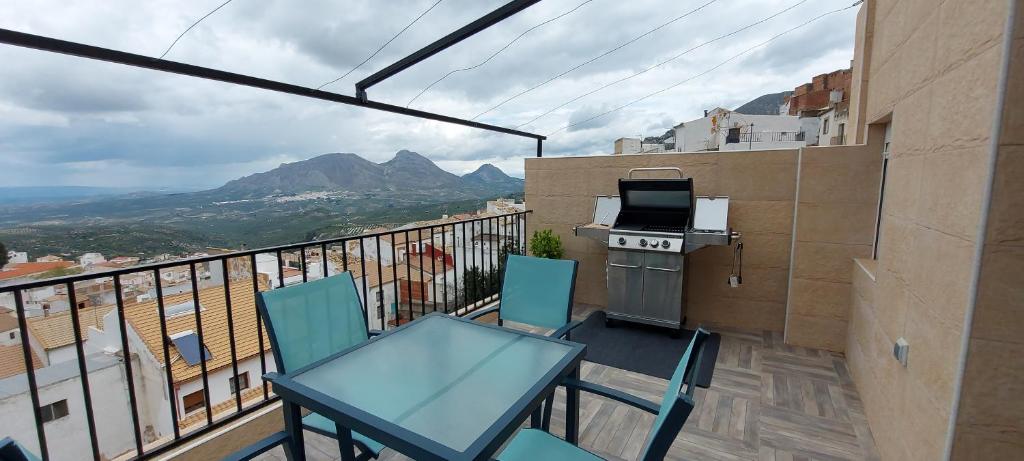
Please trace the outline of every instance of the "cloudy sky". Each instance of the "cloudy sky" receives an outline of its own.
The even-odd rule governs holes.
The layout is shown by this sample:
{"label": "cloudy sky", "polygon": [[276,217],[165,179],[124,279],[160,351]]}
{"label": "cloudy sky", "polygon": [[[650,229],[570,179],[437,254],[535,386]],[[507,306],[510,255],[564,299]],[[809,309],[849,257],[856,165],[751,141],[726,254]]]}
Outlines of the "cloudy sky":
{"label": "cloudy sky", "polygon": [[[549,135],[544,155],[587,155],[611,152],[614,139],[625,136],[656,135],[715,106],[733,108],[762,94],[790,89],[817,74],[847,67],[852,56],[856,8],[822,18],[716,68],[728,58],[825,12],[849,5],[851,0],[546,0],[369,90],[370,98],[404,106],[428,85],[453,70],[479,64],[528,29],[571,10],[575,11],[533,30],[482,66],[449,76],[411,103],[414,108],[471,119],[505,100],[687,12],[692,14],[478,117],[482,122],[526,130]],[[353,152],[380,163],[402,148],[420,152],[454,173],[465,173],[488,161],[515,175],[523,175],[523,157],[534,154],[533,140],[209,81],[0,45],[0,168],[7,186],[67,185],[201,188],[327,152]],[[165,58],[317,88],[346,73],[438,0],[234,0],[188,32]],[[0,27],[158,57],[186,27],[225,0],[154,1],[102,0],[71,2],[56,0],[6,0],[0,12]],[[360,69],[323,89],[353,95],[355,82],[504,3],[500,0],[443,0]],[[773,19],[697,49],[648,72],[568,104],[530,123],[534,118],[567,101],[786,9]],[[565,125],[590,118],[682,81],[686,83],[613,113],[564,130]]]}

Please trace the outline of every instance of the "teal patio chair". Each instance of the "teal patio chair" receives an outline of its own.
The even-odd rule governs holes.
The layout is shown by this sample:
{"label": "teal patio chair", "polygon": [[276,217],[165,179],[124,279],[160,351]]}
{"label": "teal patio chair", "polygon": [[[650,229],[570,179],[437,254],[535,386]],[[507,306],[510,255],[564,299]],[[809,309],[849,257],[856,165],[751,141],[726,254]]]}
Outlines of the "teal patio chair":
{"label": "teal patio chair", "polygon": [[[283,373],[300,368],[365,341],[380,332],[369,330],[353,277],[348,271],[326,278],[259,293],[256,301],[259,312],[265,322],[278,373]],[[335,422],[315,413],[311,413],[302,418],[302,424],[304,429],[329,437],[337,438]],[[359,459],[365,460],[377,457],[385,447],[367,436],[352,432],[353,443],[360,451]],[[290,442],[279,433],[265,439],[252,446],[250,452],[261,449],[268,450],[276,444]],[[246,455],[237,459],[249,459]]]}
{"label": "teal patio chair", "polygon": [[498,305],[469,314],[466,318],[475,319],[494,312],[498,312],[498,324],[502,326],[505,320],[556,330],[548,336],[569,339],[571,330],[580,324],[571,320],[576,275],[578,265],[577,261],[547,259],[513,254],[507,256],[501,288],[501,294]]}
{"label": "teal patio chair", "polygon": [[[501,295],[497,306],[471,313],[467,318],[474,319],[494,312],[498,312],[498,324],[502,325],[506,320],[554,330],[549,336],[571,340],[571,330],[579,326],[582,322],[571,320],[575,285],[578,262],[574,260],[557,260],[510,254],[506,260],[501,287]],[[549,426],[553,395],[546,400],[541,426],[545,429]]]}
{"label": "teal patio chair", "polygon": [[[708,331],[698,328],[690,342],[669,383],[660,405],[608,387],[575,379],[568,379],[563,383],[567,389],[585,391],[621,402],[656,415],[655,420],[649,433],[639,459],[644,461],[663,460],[669,448],[683,426],[694,407],[693,395],[697,375],[701,365],[705,341],[709,335]],[[601,460],[602,458],[539,429],[522,429],[509,443],[497,458],[501,461],[584,461]]]}
{"label": "teal patio chair", "polygon": [[0,442],[0,461],[39,461],[39,458],[26,449],[17,442],[9,437],[5,437]]}

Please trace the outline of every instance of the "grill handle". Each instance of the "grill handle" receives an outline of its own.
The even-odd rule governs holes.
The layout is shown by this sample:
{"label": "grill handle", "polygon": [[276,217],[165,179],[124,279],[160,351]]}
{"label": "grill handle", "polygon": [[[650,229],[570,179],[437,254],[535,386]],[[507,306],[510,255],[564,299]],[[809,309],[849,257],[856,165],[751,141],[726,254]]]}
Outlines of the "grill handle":
{"label": "grill handle", "polygon": [[652,267],[646,267],[647,270],[659,271],[668,272],[679,272],[679,268],[672,269],[668,268]]}
{"label": "grill handle", "polygon": [[628,179],[633,179],[633,173],[636,172],[665,171],[674,171],[677,175],[678,178],[683,178],[683,175],[681,169],[676,167],[646,167],[642,168],[633,168],[629,170],[628,175]]}
{"label": "grill handle", "polygon": [[626,265],[614,263],[609,263],[609,266],[621,268],[633,269],[637,269],[641,267],[638,265]]}

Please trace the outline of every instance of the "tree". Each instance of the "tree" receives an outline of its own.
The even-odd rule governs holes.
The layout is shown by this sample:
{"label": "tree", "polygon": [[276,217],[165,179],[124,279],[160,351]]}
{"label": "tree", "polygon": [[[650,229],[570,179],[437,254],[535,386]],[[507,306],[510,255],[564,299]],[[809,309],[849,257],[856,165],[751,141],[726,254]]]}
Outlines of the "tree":
{"label": "tree", "polygon": [[8,262],[8,256],[7,251],[5,246],[1,241],[0,244],[0,267],[1,267],[5,266]]}
{"label": "tree", "polygon": [[467,304],[474,303],[497,293],[500,287],[500,284],[497,270],[493,269],[485,271],[478,267],[472,267],[464,270],[462,282],[463,288],[462,290]]}

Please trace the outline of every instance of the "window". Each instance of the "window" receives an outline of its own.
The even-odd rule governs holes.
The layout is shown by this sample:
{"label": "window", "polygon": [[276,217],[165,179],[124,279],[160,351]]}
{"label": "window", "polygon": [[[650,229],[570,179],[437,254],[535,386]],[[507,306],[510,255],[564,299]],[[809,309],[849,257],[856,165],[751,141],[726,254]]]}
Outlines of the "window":
{"label": "window", "polygon": [[16,332],[15,331],[11,331],[10,333],[9,331],[9,339],[14,340],[16,336]]}
{"label": "window", "polygon": [[231,393],[235,393],[240,390],[244,390],[249,388],[249,376],[248,372],[243,372],[236,377],[238,378],[229,378],[229,385]]}
{"label": "window", "polygon": [[822,133],[824,134],[828,134],[829,132],[829,118],[827,117],[823,119],[822,129]]}
{"label": "window", "polygon": [[67,400],[61,400],[48,405],[45,405],[40,408],[43,422],[50,422],[69,415]]}
{"label": "window", "polygon": [[878,260],[878,247],[880,239],[884,197],[888,164],[891,153],[890,149],[891,139],[891,123],[884,124],[884,133],[882,155],[882,162],[878,206],[877,210],[875,232],[872,248],[872,259]]}
{"label": "window", "polygon": [[188,394],[183,397],[184,411],[186,414],[205,408],[205,398],[202,390],[198,390],[198,391]]}

